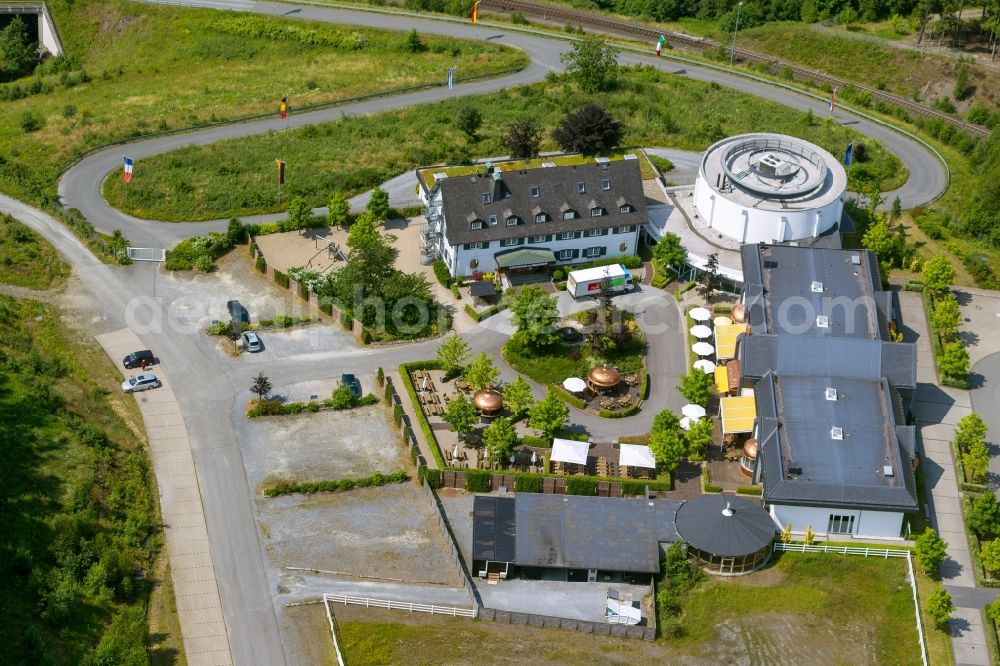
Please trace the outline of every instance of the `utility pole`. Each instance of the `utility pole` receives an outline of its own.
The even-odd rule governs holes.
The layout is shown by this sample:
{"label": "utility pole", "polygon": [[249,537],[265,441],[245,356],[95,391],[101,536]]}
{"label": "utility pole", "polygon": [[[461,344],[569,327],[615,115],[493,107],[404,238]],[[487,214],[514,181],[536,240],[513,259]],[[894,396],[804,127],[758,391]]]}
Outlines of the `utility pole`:
{"label": "utility pole", "polygon": [[736,39],[738,31],[739,25],[740,14],[743,2],[739,2],[735,26],[733,36],[731,50],[731,68],[734,64],[735,56],[735,51]]}

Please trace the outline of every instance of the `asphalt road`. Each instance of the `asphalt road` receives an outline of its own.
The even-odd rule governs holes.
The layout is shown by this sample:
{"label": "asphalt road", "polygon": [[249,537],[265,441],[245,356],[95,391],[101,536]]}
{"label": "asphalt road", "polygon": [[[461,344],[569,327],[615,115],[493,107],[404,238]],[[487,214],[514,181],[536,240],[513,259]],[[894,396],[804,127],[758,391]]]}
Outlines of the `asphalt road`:
{"label": "asphalt road", "polygon": [[[452,92],[443,87],[395,97],[378,98],[334,108],[266,120],[210,128],[194,132],[136,142],[125,147],[116,147],[91,155],[67,171],[59,182],[59,193],[65,206],[79,209],[97,228],[107,233],[120,228],[134,245],[169,248],[184,238],[224,228],[225,220],[178,224],[136,219],[110,207],[101,195],[101,184],[108,173],[120,166],[123,151],[138,160],[180,148],[336,120],[345,114],[364,115],[466,95],[487,93],[541,80],[548,71],[561,71],[560,55],[570,47],[566,41],[541,37],[510,30],[394,14],[279,3],[214,0],[187,0],[169,4],[222,9],[406,31],[416,28],[419,32],[472,39],[485,39],[521,49],[529,55],[532,64],[512,76],[460,84]],[[626,53],[620,59],[625,64],[645,64],[696,80],[709,81],[780,103],[798,111],[810,109],[820,118],[830,115],[838,122],[849,125],[872,138],[897,155],[909,171],[909,180],[899,189],[885,194],[889,204],[898,195],[905,209],[930,202],[948,186],[944,166],[921,144],[888,128],[839,109],[828,115],[826,103],[784,88],[707,68],[678,64],[667,59]]]}

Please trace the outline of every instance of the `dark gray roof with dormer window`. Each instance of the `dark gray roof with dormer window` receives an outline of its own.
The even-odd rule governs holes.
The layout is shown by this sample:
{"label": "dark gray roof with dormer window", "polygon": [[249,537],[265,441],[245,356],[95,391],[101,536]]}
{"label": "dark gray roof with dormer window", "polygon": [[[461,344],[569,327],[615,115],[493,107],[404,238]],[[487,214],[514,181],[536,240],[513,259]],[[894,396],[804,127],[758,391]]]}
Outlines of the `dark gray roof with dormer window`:
{"label": "dark gray roof with dormer window", "polygon": [[[597,163],[505,171],[487,175],[484,170],[475,176],[455,176],[442,179],[437,183],[441,190],[448,242],[452,245],[594,229],[603,229],[626,225],[642,225],[647,219],[640,168],[637,160],[619,160],[606,163],[606,169]],[[577,219],[563,220],[563,212],[570,209],[577,211]],[[538,212],[545,212],[551,221],[540,223],[534,222]],[[515,226],[506,226],[506,218],[517,216],[523,222]],[[591,218],[591,208],[603,208],[606,214]],[[483,220],[484,229],[472,230],[472,220]],[[540,197],[531,197],[531,187],[539,187]],[[610,180],[610,190],[602,189],[602,180]],[[489,215],[496,215],[499,221],[494,225],[489,223]],[[580,181],[585,184],[585,193],[579,193],[577,185]],[[630,205],[632,212],[620,213],[623,205]],[[484,204],[482,195],[489,193],[490,203]]]}

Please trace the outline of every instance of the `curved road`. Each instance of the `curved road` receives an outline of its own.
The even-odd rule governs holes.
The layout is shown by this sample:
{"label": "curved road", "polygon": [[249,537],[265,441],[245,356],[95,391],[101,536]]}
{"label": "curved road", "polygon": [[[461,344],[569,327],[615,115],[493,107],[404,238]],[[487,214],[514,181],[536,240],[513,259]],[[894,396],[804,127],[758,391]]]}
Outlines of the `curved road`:
{"label": "curved road", "polygon": [[[443,87],[395,97],[378,98],[364,102],[290,116],[284,122],[278,118],[217,127],[128,144],[127,152],[136,159],[141,159],[180,148],[336,120],[346,114],[363,115],[461,96],[486,93],[540,81],[548,71],[561,71],[560,55],[570,48],[566,41],[486,26],[477,29],[470,24],[395,14],[268,2],[246,2],[239,0],[185,0],[175,3],[189,6],[241,11],[403,31],[414,29],[424,33],[472,39],[486,39],[521,49],[531,58],[530,66],[511,76],[457,85],[452,92]],[[178,224],[137,219],[109,206],[101,194],[101,184],[108,173],[119,167],[123,148],[119,146],[91,155],[67,171],[59,182],[59,193],[65,206],[79,209],[97,228],[108,233],[120,228],[135,246],[171,247],[183,238],[225,228],[226,220]],[[856,130],[872,138],[898,156],[909,171],[909,180],[899,189],[885,194],[889,203],[898,195],[905,208],[927,204],[947,188],[947,176],[944,166],[921,144],[884,126],[838,109],[831,115],[840,123],[853,125]],[[803,94],[758,81],[704,67],[680,65],[664,58],[622,53],[621,62],[626,65],[643,64],[702,81],[709,81],[783,104],[799,111],[811,110],[820,118],[828,115],[826,103]]]}

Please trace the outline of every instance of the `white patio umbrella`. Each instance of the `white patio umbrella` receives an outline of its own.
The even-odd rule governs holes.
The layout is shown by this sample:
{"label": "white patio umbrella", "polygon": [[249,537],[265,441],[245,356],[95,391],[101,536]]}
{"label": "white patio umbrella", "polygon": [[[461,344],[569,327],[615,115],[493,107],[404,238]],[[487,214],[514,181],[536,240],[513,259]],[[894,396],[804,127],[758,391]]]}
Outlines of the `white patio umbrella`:
{"label": "white patio umbrella", "polygon": [[457,443],[453,451],[452,456],[454,458],[458,458],[460,455],[459,445],[458,447]]}
{"label": "white patio umbrella", "polygon": [[428,378],[425,374],[422,385],[422,390],[425,391],[429,390],[429,383]]}
{"label": "white patio umbrella", "polygon": [[701,307],[698,307],[693,309],[688,313],[690,317],[696,321],[700,322],[707,321],[712,318],[711,312],[705,308]]}
{"label": "white patio umbrella", "polygon": [[531,460],[531,464],[534,465],[537,463],[537,452],[533,450],[532,453]]}
{"label": "white patio umbrella", "polygon": [[713,323],[716,326],[732,325],[734,323],[730,317],[720,315],[714,318]]}
{"label": "white patio umbrella", "polygon": [[515,454],[512,453],[510,456],[509,461],[511,465],[513,465],[515,461]]}
{"label": "white patio umbrella", "polygon": [[694,404],[687,404],[681,410],[682,414],[693,419],[699,419],[707,414],[704,407]]}
{"label": "white patio umbrella", "polygon": [[691,327],[690,331],[693,336],[700,339],[706,339],[712,337],[712,331],[707,325],[699,324]]}
{"label": "white patio umbrella", "polygon": [[715,364],[710,361],[706,359],[700,359],[694,362],[693,367],[707,374],[714,373],[715,368]]}
{"label": "white patio umbrella", "polygon": [[714,346],[708,343],[704,342],[697,342],[692,345],[692,349],[697,355],[702,356],[707,356],[713,354],[715,350]]}
{"label": "white patio umbrella", "polygon": [[682,429],[686,431],[690,429],[692,425],[694,420],[687,416],[685,416],[680,419],[679,424]]}
{"label": "white patio umbrella", "polygon": [[572,377],[565,379],[562,385],[568,391],[575,393],[583,392],[586,388],[586,383],[583,379],[575,377]]}

